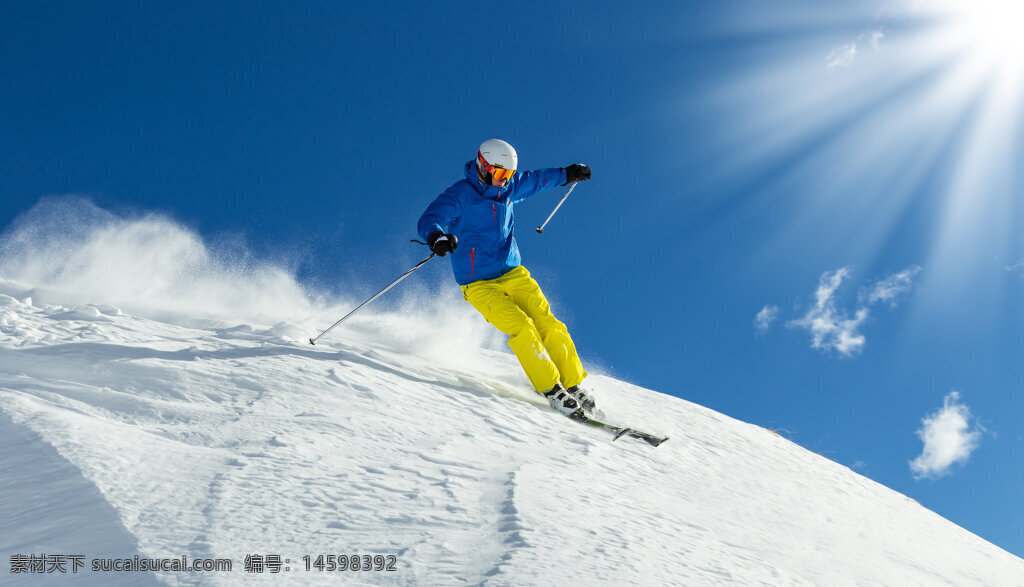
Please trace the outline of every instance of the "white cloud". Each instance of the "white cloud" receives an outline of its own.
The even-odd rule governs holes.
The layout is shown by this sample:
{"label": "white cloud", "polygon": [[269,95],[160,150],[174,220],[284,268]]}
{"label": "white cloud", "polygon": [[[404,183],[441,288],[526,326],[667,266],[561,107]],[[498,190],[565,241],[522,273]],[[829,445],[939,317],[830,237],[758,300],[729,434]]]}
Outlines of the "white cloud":
{"label": "white cloud", "polygon": [[869,290],[861,292],[860,299],[861,301],[871,305],[881,302],[888,302],[892,307],[896,307],[896,299],[903,293],[909,290],[912,284],[913,279],[923,268],[916,266],[905,269],[901,272],[892,275],[878,282]]}
{"label": "white cloud", "polygon": [[922,454],[909,463],[915,478],[938,478],[946,475],[954,464],[966,462],[972,453],[979,445],[983,430],[978,424],[972,424],[970,410],[966,405],[959,402],[960,396],[958,392],[952,391],[944,398],[944,406],[939,410],[925,417],[922,421],[922,428],[916,432],[924,444]]}
{"label": "white cloud", "polygon": [[1006,268],[1007,271],[1016,272],[1024,272],[1024,259],[1022,259],[1015,264],[1007,267]]}
{"label": "white cloud", "polygon": [[878,53],[881,49],[880,44],[881,39],[884,38],[884,33],[880,30],[876,30],[868,33],[864,35],[871,46],[874,52]]}
{"label": "white cloud", "polygon": [[[858,303],[852,313],[837,306],[836,292],[850,275],[850,268],[844,267],[832,272],[827,271],[821,275],[815,294],[815,304],[802,317],[786,322],[787,327],[807,330],[812,335],[812,348],[827,351],[836,351],[846,357],[851,357],[862,351],[867,339],[858,331],[870,316],[870,306],[886,301],[894,308],[899,297],[912,288],[914,278],[923,268],[914,265],[874,283],[871,287],[861,288],[858,297]],[[764,332],[777,316],[778,308],[765,306],[754,322],[760,332]]]}
{"label": "white cloud", "polygon": [[765,305],[757,315],[754,321],[754,325],[759,333],[766,333],[769,329],[771,325],[776,319],[779,313],[779,308],[776,306],[771,306]]}
{"label": "white cloud", "polygon": [[859,327],[866,321],[870,311],[865,307],[858,308],[852,319],[837,310],[834,298],[835,293],[843,281],[849,274],[848,268],[842,268],[834,272],[825,272],[821,277],[815,294],[817,303],[802,318],[788,322],[789,326],[807,329],[812,335],[812,347],[818,349],[835,350],[845,356],[852,356],[862,349],[866,341],[865,337],[858,332]]}
{"label": "white cloud", "polygon": [[859,47],[866,44],[876,53],[881,52],[880,41],[884,36],[884,32],[879,29],[860,34],[853,42],[845,44],[835,48],[829,52],[826,58],[828,69],[833,69],[837,67],[841,67],[845,68],[851,66],[859,53]]}
{"label": "white cloud", "polygon": [[832,69],[836,67],[849,67],[855,60],[857,53],[857,47],[856,43],[850,43],[833,49],[827,56],[828,65],[828,69]]}

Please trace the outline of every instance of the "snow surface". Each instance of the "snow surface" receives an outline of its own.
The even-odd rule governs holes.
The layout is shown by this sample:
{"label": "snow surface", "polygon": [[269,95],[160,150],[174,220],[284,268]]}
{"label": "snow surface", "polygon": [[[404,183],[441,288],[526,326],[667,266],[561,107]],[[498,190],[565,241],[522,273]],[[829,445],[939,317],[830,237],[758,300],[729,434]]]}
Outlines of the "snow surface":
{"label": "snow surface", "polygon": [[[88,558],[231,558],[233,572],[130,574],[81,572],[48,577],[53,584],[211,584],[268,583],[569,585],[588,584],[1024,585],[1024,562],[920,506],[912,500],[772,433],[682,400],[597,374],[587,380],[610,419],[672,437],[658,449],[574,423],[546,408],[488,325],[450,291],[424,292],[366,311],[312,346],[305,342],[352,307],[351,300],[331,304],[308,298],[285,271],[238,272],[212,256],[185,230],[161,219],[104,219],[73,237],[73,256],[38,231],[8,233],[0,281],[0,553],[5,563],[0,584],[47,578],[8,573],[7,558],[16,554],[83,554]],[[324,554],[396,554],[396,572],[306,572],[302,556]],[[291,570],[279,575],[246,573],[242,563],[249,554],[281,554]],[[202,286],[188,289],[190,275]],[[126,262],[135,278],[123,277]]]}

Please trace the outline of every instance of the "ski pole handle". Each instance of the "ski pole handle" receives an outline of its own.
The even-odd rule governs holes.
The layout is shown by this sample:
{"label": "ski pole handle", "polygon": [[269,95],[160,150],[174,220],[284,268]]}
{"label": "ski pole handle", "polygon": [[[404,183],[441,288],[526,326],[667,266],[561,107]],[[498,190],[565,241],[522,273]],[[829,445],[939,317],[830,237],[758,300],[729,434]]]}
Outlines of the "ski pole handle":
{"label": "ski pole handle", "polygon": [[569,189],[542,225],[536,229],[538,234],[542,234],[544,228],[569,196],[572,192],[578,183],[578,181],[572,184]]}
{"label": "ski pole handle", "polygon": [[315,337],[309,339],[310,345],[315,345],[317,340],[335,328],[368,304],[375,300],[395,286],[434,257],[437,255],[433,252],[431,255],[406,272],[393,282],[369,299],[365,301],[336,322],[330,327]]}

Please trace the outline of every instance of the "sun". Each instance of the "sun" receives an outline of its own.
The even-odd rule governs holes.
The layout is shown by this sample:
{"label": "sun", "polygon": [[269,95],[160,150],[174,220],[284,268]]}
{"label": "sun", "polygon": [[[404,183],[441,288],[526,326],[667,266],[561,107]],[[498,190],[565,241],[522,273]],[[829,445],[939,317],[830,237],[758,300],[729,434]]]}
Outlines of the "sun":
{"label": "sun", "polygon": [[942,24],[940,28],[950,44],[967,53],[981,66],[989,68],[991,73],[1019,76],[1024,72],[1024,0],[939,0],[920,4],[920,8],[937,18]]}
{"label": "sun", "polygon": [[1024,3],[1019,0],[973,0],[969,2],[962,2],[963,7],[959,10],[959,15],[964,21],[966,30],[976,36],[980,46],[998,58],[1020,62],[1024,54],[1024,37],[1021,33],[1021,27],[1024,22]]}

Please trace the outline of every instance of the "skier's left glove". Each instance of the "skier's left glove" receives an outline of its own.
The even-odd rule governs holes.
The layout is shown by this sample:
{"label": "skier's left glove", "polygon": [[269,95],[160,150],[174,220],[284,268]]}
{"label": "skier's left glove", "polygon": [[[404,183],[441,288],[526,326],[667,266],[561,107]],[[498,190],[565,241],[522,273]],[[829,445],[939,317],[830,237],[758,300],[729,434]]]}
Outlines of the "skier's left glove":
{"label": "skier's left glove", "polygon": [[428,245],[432,252],[439,256],[443,257],[452,252],[457,248],[457,236],[450,234],[446,234],[438,229],[429,235],[427,241]]}
{"label": "skier's left glove", "polygon": [[572,183],[584,180],[588,180],[592,177],[591,169],[585,164],[578,163],[570,165],[566,169],[566,184]]}

